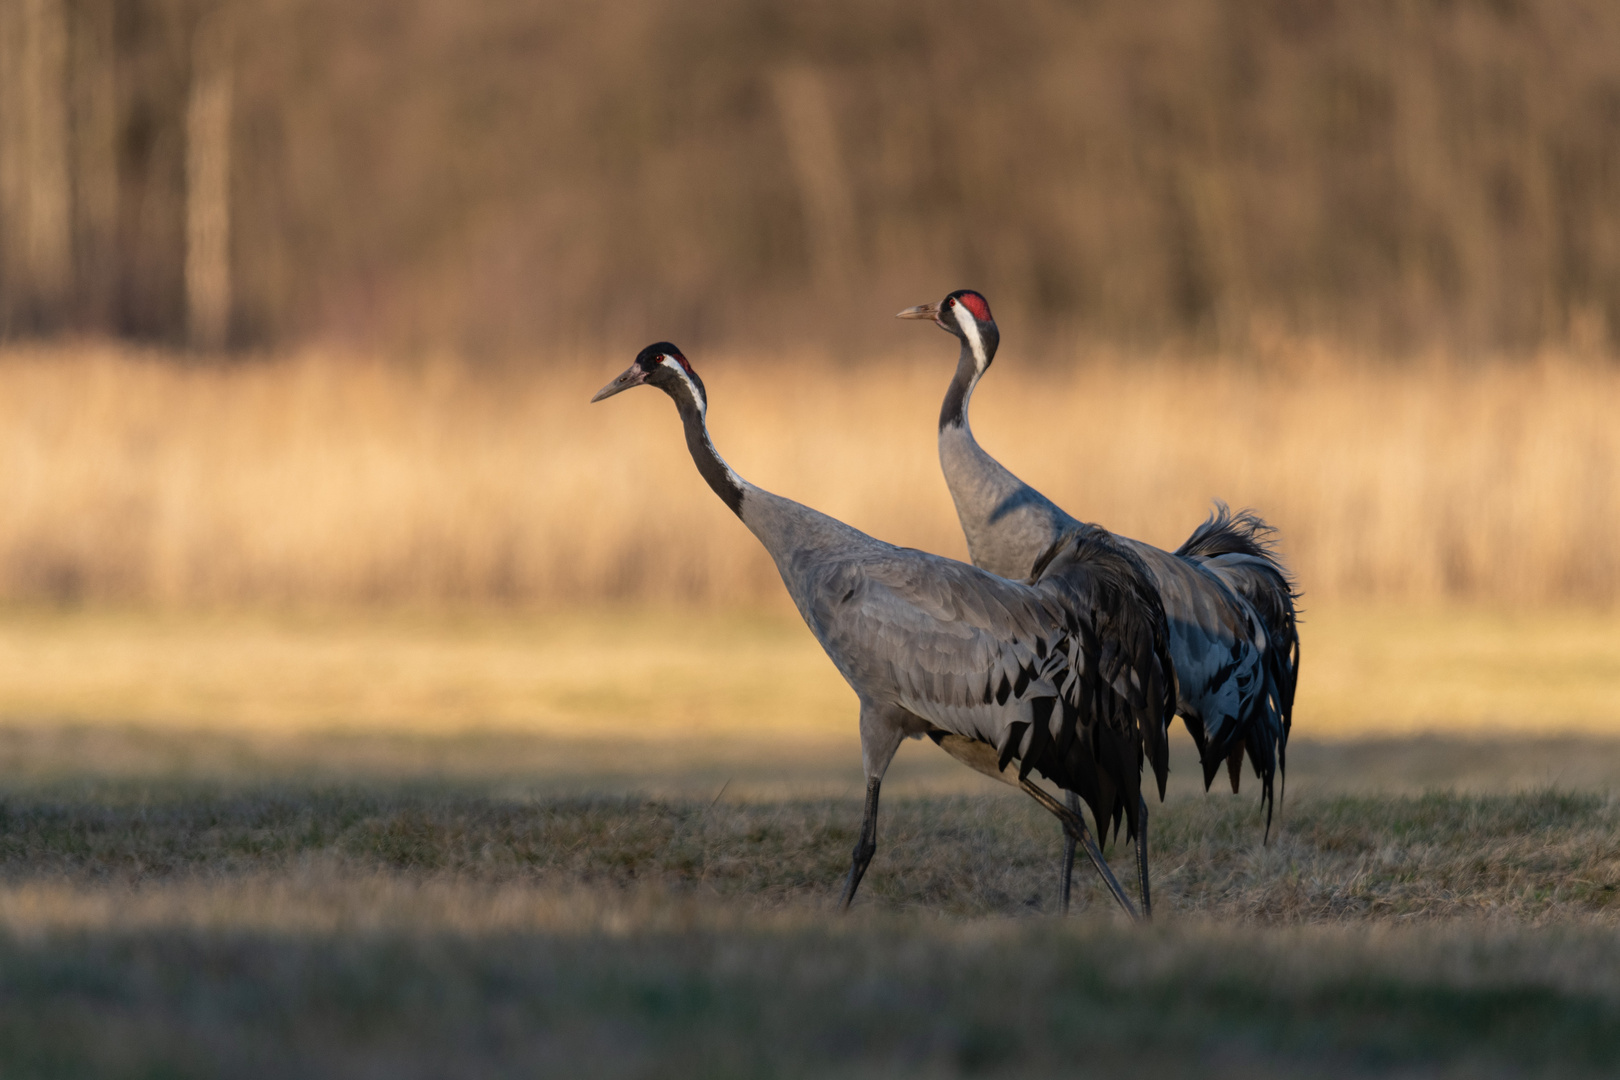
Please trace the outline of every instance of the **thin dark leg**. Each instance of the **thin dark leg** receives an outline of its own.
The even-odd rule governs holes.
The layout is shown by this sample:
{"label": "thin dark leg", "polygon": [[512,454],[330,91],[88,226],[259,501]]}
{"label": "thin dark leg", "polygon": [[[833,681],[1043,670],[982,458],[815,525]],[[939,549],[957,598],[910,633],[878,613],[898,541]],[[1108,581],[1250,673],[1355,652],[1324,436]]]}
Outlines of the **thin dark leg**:
{"label": "thin dark leg", "polygon": [[[1060,881],[1060,887],[1058,911],[1060,915],[1067,915],[1070,906],[1072,877],[1076,846],[1075,838],[1065,829]],[[1066,792],[1066,801],[1069,810],[1078,816],[1080,812],[1080,803],[1078,797],[1072,792]]]}
{"label": "thin dark leg", "polygon": [[1147,828],[1148,812],[1145,797],[1139,795],[1139,823],[1136,841],[1136,853],[1143,917],[1145,921],[1151,919],[1151,902],[1149,881]]}
{"label": "thin dark leg", "polygon": [[1025,779],[1020,781],[1020,787],[1063,823],[1066,833],[1076,839],[1086,852],[1116,900],[1133,920],[1140,920],[1138,913],[1109,867],[1081,815],[1072,812],[1043,789]]}
{"label": "thin dark leg", "polygon": [[867,783],[864,817],[861,831],[852,855],[851,868],[839,904],[840,912],[849,910],[855,893],[876,849],[876,827],[880,780],[872,777]]}

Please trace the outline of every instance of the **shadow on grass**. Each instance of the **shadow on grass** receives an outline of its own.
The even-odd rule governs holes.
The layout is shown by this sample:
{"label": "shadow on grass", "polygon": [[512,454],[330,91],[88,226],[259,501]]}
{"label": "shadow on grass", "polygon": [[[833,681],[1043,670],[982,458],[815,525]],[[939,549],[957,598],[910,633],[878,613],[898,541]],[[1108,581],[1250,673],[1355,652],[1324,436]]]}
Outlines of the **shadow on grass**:
{"label": "shadow on grass", "polygon": [[[1518,961],[1524,943],[1475,934],[1265,937],[1202,926],[1138,931],[1092,923],[1028,923],[990,933],[892,918],[867,918],[837,927],[698,926],[681,932],[304,935],[258,932],[207,934],[177,930],[80,932],[33,941],[0,941],[0,1069],[8,1076],[661,1076],[870,1076],[1151,1074],[1176,1077],[1600,1075],[1620,1064],[1620,1015],[1612,995],[1541,982]],[[1579,965],[1593,962],[1579,941],[1563,941],[1556,950]],[[1468,972],[1447,969],[1448,958],[1467,949],[1474,959]]]}

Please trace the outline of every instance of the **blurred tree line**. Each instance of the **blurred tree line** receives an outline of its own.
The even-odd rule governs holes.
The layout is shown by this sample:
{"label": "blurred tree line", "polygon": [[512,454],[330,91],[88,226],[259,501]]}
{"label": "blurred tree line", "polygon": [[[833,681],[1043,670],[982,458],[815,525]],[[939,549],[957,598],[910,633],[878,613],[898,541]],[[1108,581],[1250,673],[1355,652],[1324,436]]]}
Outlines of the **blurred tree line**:
{"label": "blurred tree line", "polygon": [[1259,330],[1327,334],[1372,347],[1523,351],[1548,342],[1609,350],[1620,333],[1620,5],[1611,0],[828,0],[617,0],[596,4],[485,0],[6,0],[0,3],[0,335],[95,333],[208,348],[337,338],[375,347],[451,347],[475,353],[532,352],[669,335],[693,342],[881,339],[888,310],[970,283],[1036,331],[1136,342],[1183,339],[1238,346]]}

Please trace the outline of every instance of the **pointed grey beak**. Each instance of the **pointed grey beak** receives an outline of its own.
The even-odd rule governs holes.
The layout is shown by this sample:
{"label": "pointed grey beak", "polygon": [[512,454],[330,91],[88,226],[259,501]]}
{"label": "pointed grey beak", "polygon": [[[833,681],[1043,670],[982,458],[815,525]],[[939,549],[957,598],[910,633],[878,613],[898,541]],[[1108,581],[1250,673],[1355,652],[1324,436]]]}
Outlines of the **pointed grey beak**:
{"label": "pointed grey beak", "polygon": [[908,308],[898,313],[895,317],[903,319],[938,321],[939,307],[937,303],[932,303]]}
{"label": "pointed grey beak", "polygon": [[635,386],[640,385],[646,381],[646,374],[637,363],[632,365],[606,385],[593,396],[591,403],[598,402]]}

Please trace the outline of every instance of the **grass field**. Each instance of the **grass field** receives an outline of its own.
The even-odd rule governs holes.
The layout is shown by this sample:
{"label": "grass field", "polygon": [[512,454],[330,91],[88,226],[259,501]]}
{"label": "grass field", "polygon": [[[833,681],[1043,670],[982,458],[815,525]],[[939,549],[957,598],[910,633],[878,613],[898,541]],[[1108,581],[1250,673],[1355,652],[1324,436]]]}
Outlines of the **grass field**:
{"label": "grass field", "polygon": [[335,778],[304,783],[100,778],[86,770],[11,787],[0,806],[0,1070],[8,1076],[501,1076],[1069,1075],[1083,1064],[1110,1074],[1151,1070],[1173,1076],[1604,1075],[1620,1065],[1620,942],[1613,912],[1620,881],[1620,810],[1605,792],[1540,789],[1513,794],[1341,795],[1294,790],[1281,834],[1262,848],[1251,799],[1178,796],[1153,816],[1159,919],[1151,928],[1125,926],[1084,874],[1077,917],[1053,919],[1057,831],[1040,810],[1010,794],[894,795],[885,804],[880,849],[852,917],[829,910],[859,818],[858,799],[552,795],[544,781]]}
{"label": "grass field", "polygon": [[1609,1075],[1620,1066],[1620,738],[1616,738],[1617,624],[1601,615],[1361,608],[1313,612],[1285,802],[1267,847],[1253,791],[1201,793],[1188,739],[1177,736],[1169,801],[1151,815],[1157,922],[1129,927],[1082,872],[1075,917],[1053,918],[1059,834],[1044,812],[921,743],[905,746],[885,786],[878,854],[850,918],[830,911],[860,817],[853,703],[802,628],[779,616],[595,611],[592,615],[204,615],[10,610],[0,627],[0,1075],[29,1077],[896,1076],[1131,1074],[1232,1077]]}

